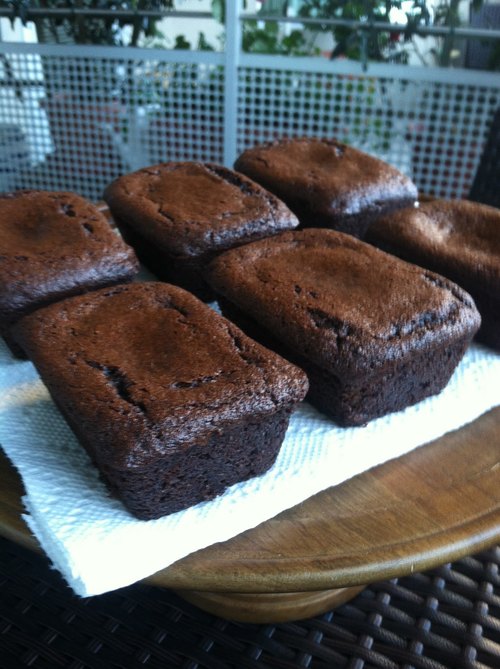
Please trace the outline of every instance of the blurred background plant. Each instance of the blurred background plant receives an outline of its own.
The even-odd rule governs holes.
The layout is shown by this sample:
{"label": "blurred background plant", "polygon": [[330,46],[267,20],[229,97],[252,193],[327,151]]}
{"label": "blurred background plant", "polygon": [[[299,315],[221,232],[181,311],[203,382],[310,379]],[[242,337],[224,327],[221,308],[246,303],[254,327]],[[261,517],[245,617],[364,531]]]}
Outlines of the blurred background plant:
{"label": "blurred background plant", "polygon": [[[366,63],[370,61],[447,67],[463,65],[472,41],[457,37],[455,29],[470,24],[474,19],[478,27],[500,28],[500,3],[488,3],[482,0],[342,0],[263,0],[253,2],[254,15],[260,18],[243,21],[243,50],[248,53],[260,53],[294,55],[326,55],[331,58],[346,58]],[[483,68],[496,70],[500,68],[500,47],[490,42],[487,47],[488,55],[487,61],[483,59]],[[419,30],[428,26],[451,28],[450,33],[442,37],[420,35]],[[307,25],[293,24],[278,24],[265,18],[275,16],[285,16],[305,19]],[[211,0],[212,11],[215,18],[224,23],[225,0]],[[373,29],[373,24],[387,24],[387,31]],[[337,19],[339,25],[326,24],[324,19]],[[330,37],[327,47],[325,37]],[[247,0],[245,9],[249,9]]]}
{"label": "blurred background plant", "polygon": [[43,10],[72,10],[70,15],[51,16],[40,14],[31,18],[35,26],[39,43],[64,43],[128,46],[137,46],[142,38],[160,37],[157,27],[158,20],[138,15],[132,18],[108,17],[100,17],[85,15],[85,10],[118,10],[134,12],[138,10],[164,10],[173,9],[175,0],[2,0],[11,9],[13,18],[18,17],[25,23],[30,9]]}
{"label": "blurred background plant", "polygon": [[[308,27],[319,32],[331,32],[334,44],[330,58],[342,57],[366,61],[408,63],[408,48],[420,25],[430,23],[432,14],[427,2],[423,0],[370,2],[366,0],[343,1],[333,0],[304,0],[298,4],[298,13],[300,17],[311,19],[332,18],[355,21],[359,24],[354,27],[347,25],[328,26],[319,22]],[[402,25],[399,30],[382,32],[371,30],[370,26],[375,22],[388,24],[395,23]]]}
{"label": "blurred background plant", "polygon": [[[242,49],[247,53],[301,56],[324,56],[362,61],[449,66],[467,65],[465,56],[473,41],[457,37],[456,29],[475,22],[475,26],[500,28],[500,3],[483,0],[337,0],[243,0],[243,9],[251,17],[242,21]],[[32,19],[36,29],[37,41],[42,43],[89,44],[205,50],[220,50],[224,45],[225,0],[1,0],[0,4],[9,8],[11,19],[18,18],[25,22],[30,10],[35,9],[40,13]],[[500,47],[490,42],[482,49],[486,54],[481,61],[482,69],[500,69]],[[169,10],[181,10],[186,16],[191,12],[212,12],[212,22],[203,19],[197,22],[173,18],[167,14]],[[449,34],[442,36],[422,36],[418,31],[429,26],[452,29]],[[91,10],[120,12],[115,16],[90,16]],[[281,23],[267,19],[278,16],[293,18],[298,23]],[[141,11],[167,12],[165,16],[143,17]],[[67,11],[65,15],[42,16],[43,10]],[[334,19],[337,25],[325,22]],[[379,29],[386,24],[387,30]]]}
{"label": "blurred background plant", "polygon": [[[454,64],[461,65],[460,56],[466,47],[466,41],[458,39],[453,30],[470,22],[470,16],[482,8],[484,0],[473,0],[469,3],[461,0],[378,0],[374,2],[367,0],[289,0],[282,5],[287,13],[291,8],[294,13],[305,19],[324,19],[333,18],[345,21],[351,20],[357,22],[355,26],[343,25],[330,26],[320,22],[308,26],[309,29],[318,33],[330,33],[334,40],[330,58],[343,57],[363,61],[388,62],[408,64],[411,58],[420,64],[447,67]],[[451,32],[442,38],[419,37],[419,28],[430,25],[450,28]],[[385,31],[371,29],[373,23],[397,26]]]}

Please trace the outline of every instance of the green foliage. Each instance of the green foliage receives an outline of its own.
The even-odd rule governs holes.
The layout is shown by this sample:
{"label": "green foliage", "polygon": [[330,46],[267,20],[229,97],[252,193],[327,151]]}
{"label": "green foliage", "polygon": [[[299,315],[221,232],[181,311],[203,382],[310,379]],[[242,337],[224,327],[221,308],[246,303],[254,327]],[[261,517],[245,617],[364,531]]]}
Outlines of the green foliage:
{"label": "green foliage", "polygon": [[[299,17],[318,19],[318,23],[311,28],[324,32],[331,31],[335,42],[335,47],[332,58],[341,56],[362,61],[372,60],[376,61],[407,62],[408,57],[406,45],[421,24],[430,22],[430,15],[426,0],[413,0],[409,9],[405,10],[407,25],[398,32],[380,32],[370,29],[370,23],[375,22],[390,24],[390,13],[392,9],[403,10],[403,1],[379,0],[375,3],[364,0],[301,0],[299,10]],[[354,20],[363,23],[362,27],[354,28],[347,26],[329,26],[321,22],[321,18],[333,18]]]}
{"label": "green foliage", "polygon": [[198,40],[197,49],[201,51],[214,51],[214,47],[208,42],[204,33],[200,31],[198,38]]}
{"label": "green foliage", "polygon": [[187,41],[184,35],[177,35],[175,38],[174,48],[180,50],[190,50],[191,46],[190,42]]}
{"label": "green foliage", "polygon": [[153,10],[172,9],[174,5],[174,0],[5,0],[6,4],[12,8],[14,17],[18,17],[26,23],[28,9],[69,9],[74,10],[74,14],[68,17],[55,17],[39,18],[35,20],[39,41],[44,42],[67,42],[71,41],[78,44],[123,45],[123,41],[121,28],[131,26],[130,38],[127,43],[128,46],[136,46],[140,37],[154,37],[156,33],[156,20],[147,18],[122,19],[91,17],[86,17],[78,14],[78,10],[84,9],[129,10]]}
{"label": "green foliage", "polygon": [[[373,2],[366,0],[297,0],[300,16],[319,20],[312,28],[324,32],[331,31],[336,44],[332,57],[342,56],[363,61],[395,62],[404,63],[408,61],[409,48],[420,27],[431,23],[436,26],[455,28],[461,25],[460,6],[461,0],[439,0],[435,3],[428,0],[414,0],[407,2],[388,0],[377,0]],[[459,42],[452,32],[442,38],[438,39],[436,48],[429,51],[433,56],[435,63],[446,68],[452,64],[453,55],[457,50]],[[370,29],[370,23],[375,22],[390,23],[389,14],[393,8],[406,13],[406,25],[402,27],[400,32],[377,32]],[[342,26],[332,27],[320,22],[322,18],[352,19],[362,23],[362,27],[355,28]],[[499,69],[499,60],[500,47],[493,47],[490,62],[490,69]],[[470,7],[475,10],[481,9],[484,0],[471,0]]]}
{"label": "green foliage", "polygon": [[242,40],[242,47],[244,52],[286,55],[309,55],[311,51],[309,46],[305,39],[302,31],[298,30],[294,30],[288,35],[281,36],[279,24],[272,22],[267,22],[263,25],[256,21],[248,21],[244,24]]}

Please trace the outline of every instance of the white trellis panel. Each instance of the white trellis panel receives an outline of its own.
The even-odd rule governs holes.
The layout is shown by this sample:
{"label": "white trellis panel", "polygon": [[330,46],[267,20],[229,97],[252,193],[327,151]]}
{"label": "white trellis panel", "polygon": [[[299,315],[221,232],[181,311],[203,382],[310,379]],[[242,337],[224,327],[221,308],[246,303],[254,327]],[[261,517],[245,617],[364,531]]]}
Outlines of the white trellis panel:
{"label": "white trellis panel", "polygon": [[312,58],[252,56],[239,53],[238,29],[227,32],[229,42],[224,53],[0,43],[0,189],[35,188],[72,190],[98,200],[106,184],[123,172],[165,160],[196,159],[231,164],[238,153],[250,145],[284,135],[310,135],[336,137],[382,157],[412,176],[422,193],[455,198],[466,195],[473,178],[493,113],[500,105],[500,74],[374,64],[364,73],[359,64]]}
{"label": "white trellis panel", "polygon": [[[0,175],[4,189],[26,188],[69,189],[98,200],[105,185],[121,173],[164,160],[196,159],[223,162],[224,72],[222,54],[205,54],[202,60],[192,53],[112,48],[65,47],[38,45],[2,44],[0,50],[3,59],[0,64]],[[16,127],[29,159],[17,160],[1,137]],[[4,67],[7,58],[10,66]]]}
{"label": "white trellis panel", "polygon": [[413,178],[422,192],[443,197],[460,197],[467,194],[477,167],[492,116],[500,104],[500,75],[462,70],[452,71],[399,66],[372,65],[366,73],[356,64],[316,61],[313,65],[303,59],[244,56],[238,73],[239,89],[237,154],[250,145],[283,135],[294,136],[306,135],[336,137],[390,162]]}

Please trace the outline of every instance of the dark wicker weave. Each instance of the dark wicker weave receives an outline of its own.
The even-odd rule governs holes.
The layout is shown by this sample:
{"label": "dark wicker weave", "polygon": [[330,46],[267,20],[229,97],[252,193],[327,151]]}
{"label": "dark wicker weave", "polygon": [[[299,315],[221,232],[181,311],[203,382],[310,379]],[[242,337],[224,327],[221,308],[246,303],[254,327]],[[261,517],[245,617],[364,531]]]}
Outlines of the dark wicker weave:
{"label": "dark wicker weave", "polygon": [[492,206],[500,207],[500,191],[499,187],[500,177],[500,107],[493,117],[489,133],[480,160],[479,164],[469,195],[469,199],[475,201]]}
{"label": "dark wicker weave", "polygon": [[90,599],[80,599],[73,595],[44,559],[0,538],[0,668],[5,669],[27,667],[50,669],[61,667],[72,669],[148,668],[219,669],[293,669],[297,668],[324,669],[347,667],[351,669],[386,668],[500,668],[500,547],[426,573],[374,584],[349,603],[321,616],[292,623],[258,625],[229,622],[199,610],[164,589],[138,585]]}

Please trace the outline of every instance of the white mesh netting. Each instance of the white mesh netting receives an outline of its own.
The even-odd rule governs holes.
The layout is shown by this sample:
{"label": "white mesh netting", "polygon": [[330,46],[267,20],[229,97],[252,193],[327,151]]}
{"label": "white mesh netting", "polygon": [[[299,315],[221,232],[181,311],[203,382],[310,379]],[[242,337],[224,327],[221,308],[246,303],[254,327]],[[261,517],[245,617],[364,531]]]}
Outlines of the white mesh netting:
{"label": "white mesh netting", "polygon": [[[270,60],[265,68],[245,64],[244,56],[239,66],[229,67],[222,54],[192,54],[176,62],[175,52],[141,51],[123,58],[119,48],[106,58],[83,47],[49,51],[34,45],[16,49],[8,44],[0,45],[0,189],[33,188],[73,190],[93,199],[99,199],[105,185],[123,172],[165,160],[195,159],[222,162],[250,145],[282,135],[314,135],[336,137],[383,158],[413,177],[421,192],[444,197],[466,197],[475,174],[492,115],[500,105],[500,90],[493,79],[469,77],[464,83],[456,73],[448,84],[441,73],[434,81],[424,68],[399,68],[406,77],[314,71],[314,58],[308,70],[283,69],[281,59],[275,68]],[[224,116],[231,107],[236,117],[235,137]],[[237,91],[237,99],[228,107],[225,97],[231,89]],[[225,86],[228,77],[237,76],[237,87]]]}

